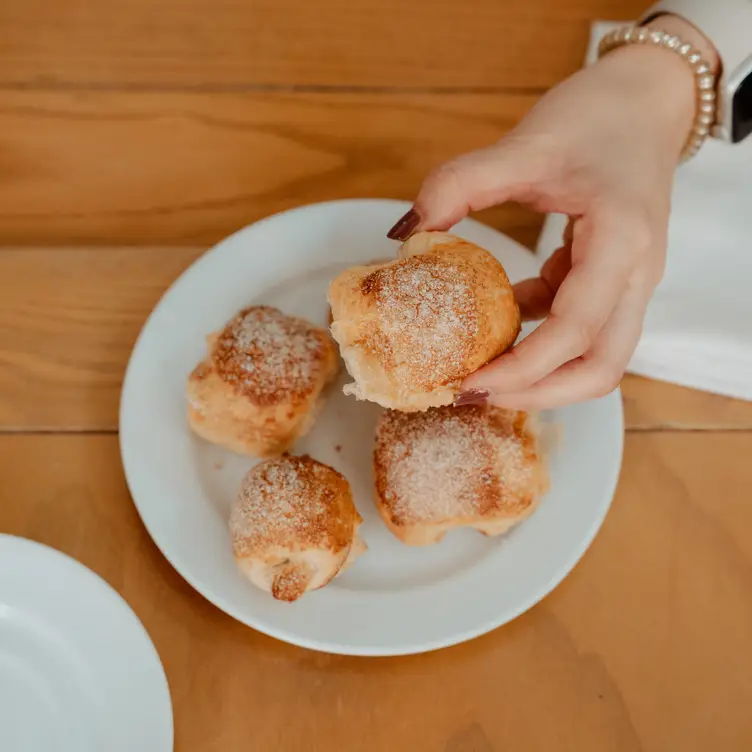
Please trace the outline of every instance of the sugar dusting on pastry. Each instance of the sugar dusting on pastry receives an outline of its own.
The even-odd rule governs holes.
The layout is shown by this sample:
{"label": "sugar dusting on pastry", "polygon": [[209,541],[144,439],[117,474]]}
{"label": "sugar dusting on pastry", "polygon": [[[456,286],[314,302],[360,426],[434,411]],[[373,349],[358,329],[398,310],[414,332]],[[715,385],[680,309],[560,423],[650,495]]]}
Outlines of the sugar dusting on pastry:
{"label": "sugar dusting on pastry", "polygon": [[293,539],[300,544],[315,546],[325,545],[339,550],[350,543],[352,523],[339,515],[333,503],[337,493],[347,486],[346,481],[336,471],[307,457],[284,456],[278,459],[257,465],[244,478],[237,501],[232,511],[230,525],[232,536],[237,546],[243,547],[259,545],[288,545]]}
{"label": "sugar dusting on pastry", "polygon": [[520,331],[520,315],[509,280],[501,263],[486,250],[450,234],[425,232],[416,234],[402,246],[399,260],[377,267],[352,267],[343,271],[330,283],[328,295],[333,319],[331,329],[353,383],[345,385],[344,392],[406,413],[453,404],[465,378],[501,354],[513,344]]}
{"label": "sugar dusting on pastry", "polygon": [[302,319],[286,315],[274,308],[262,306],[244,308],[220,330],[207,336],[208,353],[189,375],[186,388],[188,422],[194,432],[206,440],[241,454],[264,458],[282,454],[310,428],[324,400],[326,388],[336,376],[339,366],[335,344],[326,330]]}
{"label": "sugar dusting on pastry", "polygon": [[216,340],[212,359],[220,376],[243,394],[259,404],[273,404],[283,394],[288,399],[292,396],[302,396],[307,393],[321,366],[322,352],[326,346],[321,330],[304,320],[286,315],[271,307],[258,306],[245,309],[231,320]]}
{"label": "sugar dusting on pastry", "polygon": [[242,572],[258,587],[270,593],[278,600],[294,601],[307,592],[324,586],[346,568],[366,547],[357,533],[362,520],[353,503],[350,487],[346,479],[334,469],[307,456],[284,456],[256,465],[245,475],[231,512],[229,524],[234,556]]}
{"label": "sugar dusting on pastry", "polygon": [[473,296],[465,277],[456,267],[433,256],[417,256],[377,270],[363,279],[361,289],[365,295],[374,295],[379,312],[379,329],[373,338],[373,349],[385,366],[392,369],[392,375],[398,383],[409,384],[411,389],[431,390],[435,385],[451,383],[462,378],[464,363],[478,329],[478,320]]}
{"label": "sugar dusting on pastry", "polygon": [[377,497],[394,525],[439,524],[484,518],[520,516],[536,503],[539,496],[545,489],[545,475],[542,471],[535,437],[529,430],[526,414],[492,407],[470,406],[462,408],[443,407],[422,413],[387,412],[383,415],[378,429],[374,462],[376,471]]}

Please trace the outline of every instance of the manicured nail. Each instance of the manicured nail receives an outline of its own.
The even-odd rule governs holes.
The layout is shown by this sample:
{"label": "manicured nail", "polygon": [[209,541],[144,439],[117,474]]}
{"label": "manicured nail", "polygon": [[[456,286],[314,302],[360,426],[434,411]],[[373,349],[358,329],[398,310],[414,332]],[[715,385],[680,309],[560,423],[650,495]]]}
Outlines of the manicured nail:
{"label": "manicured nail", "polygon": [[415,208],[411,208],[391,229],[387,234],[388,239],[403,241],[407,240],[416,229],[420,223],[421,219]]}
{"label": "manicured nail", "polygon": [[486,404],[490,396],[490,392],[488,390],[480,389],[470,389],[458,394],[453,406],[458,407],[472,405],[481,405]]}

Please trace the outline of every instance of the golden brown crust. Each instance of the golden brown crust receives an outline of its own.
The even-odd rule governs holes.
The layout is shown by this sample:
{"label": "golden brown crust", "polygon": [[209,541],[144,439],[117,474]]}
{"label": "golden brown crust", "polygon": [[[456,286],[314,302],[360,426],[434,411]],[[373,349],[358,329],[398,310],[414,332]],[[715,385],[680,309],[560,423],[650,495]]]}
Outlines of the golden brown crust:
{"label": "golden brown crust", "polygon": [[349,485],[345,478],[335,470],[306,456],[297,457],[286,455],[257,465],[246,474],[232,509],[229,522],[234,555],[241,568],[254,583],[280,600],[293,601],[308,591],[323,587],[366,548],[357,535],[362,520],[354,505]]}
{"label": "golden brown crust", "polygon": [[305,593],[315,573],[313,569],[308,563],[304,562],[289,562],[277,568],[272,580],[271,593],[275,599],[290,602],[295,601]]}
{"label": "golden brown crust", "polygon": [[219,376],[238,392],[258,405],[271,405],[282,401],[294,404],[308,398],[318,382],[317,376],[324,362],[329,340],[325,332],[302,319],[286,315],[274,308],[266,306],[251,306],[239,312],[216,338],[211,353],[211,362]]}
{"label": "golden brown crust", "polygon": [[[439,386],[459,383],[465,374],[465,363],[471,355],[479,326],[477,306],[467,274],[456,264],[439,254],[424,254],[376,269],[361,280],[360,292],[378,310],[378,320],[366,327],[356,345],[368,349],[384,369],[392,373],[396,380],[408,384],[413,391],[429,392]],[[410,353],[412,357],[405,359],[405,353]]]}
{"label": "golden brown crust", "polygon": [[508,279],[501,264],[488,252],[466,241],[444,233],[419,233],[403,246],[401,259],[384,265],[352,268],[339,275],[330,286],[329,297],[334,319],[331,330],[355,383],[347,391],[393,409],[415,411],[452,403],[465,377],[506,350],[513,343],[520,331],[520,314]]}
{"label": "golden brown crust", "polygon": [[[382,266],[390,263],[394,259],[381,259],[369,262],[368,266]],[[331,327],[334,321],[333,313],[330,305],[328,308],[328,313],[327,317],[328,327],[332,328]]]}
{"label": "golden brown crust", "polygon": [[188,418],[192,430],[205,439],[239,453],[263,458],[281,454],[308,430],[322,401],[323,391],[336,375],[339,363],[335,346],[327,332],[301,319],[287,316],[273,308],[257,306],[244,309],[227,324],[222,331],[209,337],[209,354],[193,371],[187,382]]}
{"label": "golden brown crust", "polygon": [[290,548],[316,547],[338,552],[351,544],[353,522],[357,515],[347,480],[334,469],[307,456],[284,456],[258,464],[246,474],[231,516],[230,524],[236,553],[241,556],[248,550],[279,546]]}
{"label": "golden brown crust", "polygon": [[536,438],[526,414],[492,407],[469,406],[460,408],[446,407],[411,414],[389,411],[382,416],[377,432],[374,460],[376,500],[380,514],[392,532],[407,542],[433,542],[450,529],[469,525],[490,534],[501,532],[530,514],[547,487],[547,476]]}

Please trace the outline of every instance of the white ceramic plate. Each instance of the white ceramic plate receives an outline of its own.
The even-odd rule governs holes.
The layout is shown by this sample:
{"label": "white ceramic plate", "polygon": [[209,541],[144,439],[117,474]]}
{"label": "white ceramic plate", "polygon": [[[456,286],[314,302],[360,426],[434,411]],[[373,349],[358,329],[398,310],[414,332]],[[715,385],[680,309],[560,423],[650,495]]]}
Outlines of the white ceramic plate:
{"label": "white ceramic plate", "polygon": [[173,748],[172,710],[166,678],[158,656],[143,626],[120,596],[90,570],[56,550],[22,538],[0,534],[0,749],[4,752],[104,752],[170,752]]}
{"label": "white ceramic plate", "polygon": [[[130,489],[145,525],[165,556],[190,584],[221,609],[250,626],[285,641],[329,652],[369,655],[409,654],[442,647],[480,635],[516,617],[551,591],[573,567],[593,539],[610,505],[620,468],[623,428],[620,394],[552,413],[548,419],[562,426],[563,438],[549,460],[553,487],[534,516],[502,539],[488,539],[470,530],[455,531],[436,546],[417,549],[403,546],[384,528],[372,504],[372,443],[379,408],[344,396],[336,389],[311,433],[294,448],[340,470],[351,483],[369,550],[352,568],[324,588],[292,604],[279,603],[247,582],[238,572],[231,554],[227,524],[229,509],[243,474],[253,463],[193,438],[185,419],[184,387],[187,375],[204,354],[204,337],[249,303],[265,303],[325,325],[327,314],[325,295],[329,280],[346,266],[395,255],[396,246],[383,235],[409,206],[401,201],[355,200],[312,205],[271,217],[229,237],[195,263],[171,287],[148,320],[132,354],[123,390],[120,423],[122,456]],[[531,254],[504,235],[468,219],[455,231],[498,255],[513,281],[535,273],[537,267]]]}

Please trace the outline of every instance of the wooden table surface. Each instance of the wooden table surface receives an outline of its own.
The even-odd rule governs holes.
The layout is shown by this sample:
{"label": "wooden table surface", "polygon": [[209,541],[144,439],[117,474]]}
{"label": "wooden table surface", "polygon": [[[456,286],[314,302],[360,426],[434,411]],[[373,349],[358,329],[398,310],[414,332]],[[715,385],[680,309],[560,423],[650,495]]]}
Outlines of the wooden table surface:
{"label": "wooden table surface", "polygon": [[[628,431],[621,483],[604,527],[582,562],[556,591],[517,621],[473,642],[431,654],[397,659],[360,659],[317,654],[276,642],[235,622],[197,595],[163,559],[142,527],[125,485],[117,445],[117,406],[122,375],[135,336],[161,292],[203,249],[227,233],[270,212],[313,201],[349,196],[412,197],[427,169],[449,156],[494,141],[512,127],[546,89],[574,70],[582,59],[590,18],[628,19],[644,8],[638,0],[315,0],[131,0],[6,0],[0,11],[0,531],[26,536],[66,551],[100,574],[124,596],[149,630],[165,666],[173,697],[177,752],[378,752],[638,752],[746,751],[752,749],[752,405],[630,377],[623,384]],[[541,218],[516,206],[487,211],[480,218],[532,246]]]}

